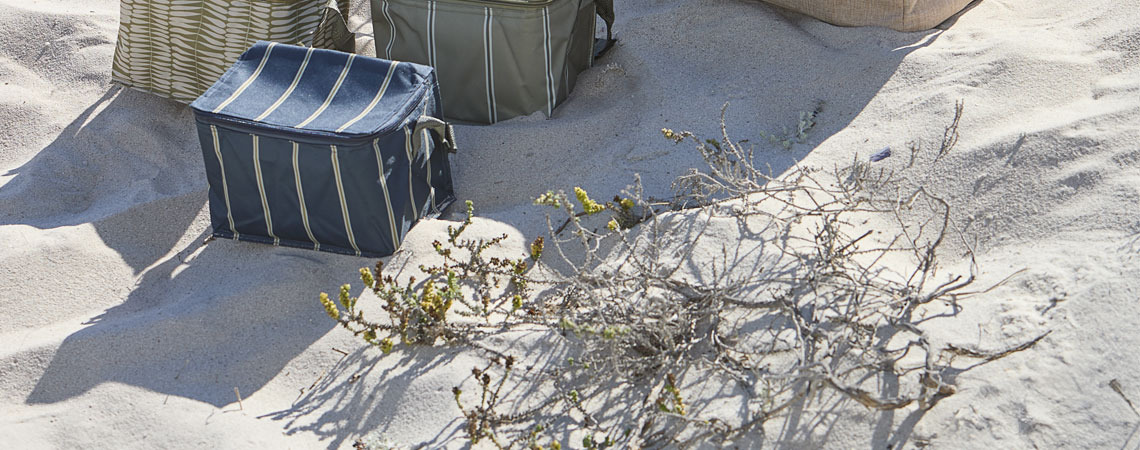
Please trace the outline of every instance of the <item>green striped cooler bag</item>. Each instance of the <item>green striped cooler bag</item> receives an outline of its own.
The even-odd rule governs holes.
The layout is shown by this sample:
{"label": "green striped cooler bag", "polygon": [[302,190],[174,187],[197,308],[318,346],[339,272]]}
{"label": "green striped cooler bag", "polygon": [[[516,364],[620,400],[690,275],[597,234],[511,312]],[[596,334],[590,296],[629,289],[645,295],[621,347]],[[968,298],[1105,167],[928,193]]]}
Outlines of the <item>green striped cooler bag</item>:
{"label": "green striped cooler bag", "polygon": [[454,200],[448,153],[455,150],[452,128],[439,119],[438,87],[432,68],[408,62],[394,62],[358,55],[261,41],[244,53],[211,88],[190,105],[194,112],[209,184],[209,207],[214,237],[381,258],[394,252],[412,225],[420,218],[433,217]]}
{"label": "green striped cooler bag", "polygon": [[354,51],[354,36],[346,26],[348,0],[120,0],[120,24],[112,67],[112,80],[125,86],[149,92],[185,103],[191,102],[205,91],[238,56],[258,40],[274,41]]}
{"label": "green striped cooler bag", "polygon": [[491,123],[540,111],[549,117],[557,105],[567,98],[579,73],[592,65],[595,52],[595,16],[601,16],[609,27],[612,22],[612,0],[370,0],[377,55],[389,59],[410,61],[435,67],[439,79],[445,118],[474,123]]}

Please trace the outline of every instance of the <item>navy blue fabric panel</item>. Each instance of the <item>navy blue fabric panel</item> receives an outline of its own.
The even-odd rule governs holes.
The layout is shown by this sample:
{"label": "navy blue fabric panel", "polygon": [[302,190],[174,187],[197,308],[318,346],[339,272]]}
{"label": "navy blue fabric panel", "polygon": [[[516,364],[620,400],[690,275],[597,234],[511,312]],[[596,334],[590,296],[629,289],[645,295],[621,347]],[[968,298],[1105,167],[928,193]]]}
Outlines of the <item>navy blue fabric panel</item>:
{"label": "navy blue fabric panel", "polygon": [[307,72],[302,84],[282,104],[276,111],[265,118],[264,122],[285,127],[295,127],[305,120],[321,106],[335,85],[347,63],[350,55],[345,53],[329,51],[314,51],[309,63],[311,67]]}
{"label": "navy blue fabric panel", "polygon": [[[210,212],[215,236],[349,254],[389,256],[419,218],[431,217],[454,201],[449,156],[439,135],[427,130],[417,141],[422,141],[431,149],[414,148],[409,156],[406,138],[422,115],[439,117],[439,99],[432,68],[410,63],[398,63],[357,55],[335,95],[329,97],[350,56],[346,53],[314,49],[303,72],[299,70],[309,48],[276,43],[262,65],[269,43],[260,42],[246,52],[214,86],[191,105],[195,110],[209,186]],[[377,95],[388,73],[392,75],[384,95],[377,100]],[[229,100],[219,115],[211,111]],[[271,108],[275,108],[263,120],[254,120]],[[217,131],[217,152],[210,123]],[[248,84],[259,65],[263,69]],[[257,135],[256,161],[253,135]],[[288,91],[294,80],[298,81],[294,90]]]}
{"label": "navy blue fabric panel", "polygon": [[337,248],[342,252],[353,253],[345,228],[333,170],[330,145],[303,144],[299,145],[299,165],[301,182],[310,229],[319,242],[321,250],[332,250],[331,246]]}
{"label": "navy blue fabric panel", "polygon": [[[345,131],[355,133],[365,133],[388,124],[399,124],[401,120],[408,119],[415,120],[418,116],[413,117],[401,116],[406,113],[405,108],[413,107],[415,103],[420,102],[422,97],[431,95],[431,90],[435,83],[435,77],[430,67],[404,62],[399,62],[385,94],[374,108],[363,118]],[[370,66],[376,66],[376,70],[369,70],[361,75],[367,77],[376,77],[377,85],[381,84],[387,73],[380,70],[380,63],[389,63],[385,60],[368,58],[375,61],[369,61]],[[346,96],[345,101],[350,101]]]}
{"label": "navy blue fabric panel", "polygon": [[449,205],[455,200],[451,172],[447,150],[442,147],[441,143],[441,139],[433,134],[433,144],[434,148],[430,158],[431,163],[430,172],[431,187],[434,188],[434,204],[431,208],[437,211],[441,211]]}
{"label": "navy blue fabric panel", "polygon": [[[276,43],[258,42],[243,54],[227,72],[205,93],[190,106],[205,115],[249,121],[258,118],[288,92],[288,96],[268,115],[257,122],[298,133],[317,132],[356,136],[365,136],[399,127],[407,117],[408,109],[415,107],[425,95],[431,95],[435,82],[434,73],[430,67],[405,62],[396,64],[387,88],[375,106],[369,108],[393,66],[394,62],[354,54],[350,69],[344,73],[350,54],[330,50],[309,48]],[[336,88],[328,107],[302,127],[297,127],[316,113]],[[289,91],[307,54],[309,60],[294,90]],[[212,112],[240,91],[238,95],[218,113]],[[344,78],[338,89],[336,83],[343,72]],[[262,65],[262,56],[269,54]],[[352,122],[364,112],[364,117]]]}
{"label": "navy blue fabric panel", "polygon": [[257,68],[260,61],[268,49],[268,43],[259,42],[239,56],[238,60],[220,77],[218,81],[189,106],[199,111],[210,112],[217,108],[222,103],[237,89],[239,85],[251,76]]}
{"label": "navy blue fabric panel", "polygon": [[262,179],[271,216],[274,234],[281,242],[307,248],[314,248],[305,230],[296,186],[292,156],[293,146],[291,140],[263,137],[260,140],[260,161],[262,172]]}
{"label": "navy blue fabric panel", "polygon": [[197,123],[197,129],[201,145],[205,166],[207,180],[209,187],[208,194],[211,225],[214,234],[230,231],[224,194],[220,166],[214,150],[212,134],[209,125]]}
{"label": "navy blue fabric panel", "polygon": [[[291,54],[287,46],[277,44],[270,50],[263,69],[257,74],[257,78],[236,98],[218,113],[234,117],[251,118],[256,118],[271,107],[288,89],[292,84],[304,60],[304,55],[298,58]],[[261,59],[251,59],[245,66],[255,69],[261,64]],[[242,84],[250,77],[236,76],[229,81]],[[312,72],[313,67],[307,66],[304,72]]]}
{"label": "navy blue fabric panel", "polygon": [[[331,107],[304,128],[335,131],[356,120],[341,132],[352,134],[369,134],[380,128],[404,118],[408,108],[414,107],[428,92],[424,83],[426,75],[416,69],[423,68],[409,63],[395,63],[385,60],[358,56],[354,58],[353,65],[342,86],[332,100]],[[369,108],[382,87],[393,64],[396,64],[386,89],[375,105]],[[361,113],[367,113],[361,118]]]}
{"label": "navy blue fabric panel", "polygon": [[378,143],[385,161],[385,179],[390,195],[393,212],[396,216],[395,223],[402,242],[403,238],[418,218],[420,211],[411,200],[409,186],[414,180],[410,179],[409,162],[405,148],[404,130],[400,130],[379,138]]}
{"label": "navy blue fabric panel", "polygon": [[228,130],[222,127],[217,127],[224,171],[224,183],[228,191],[230,214],[233,220],[237,233],[269,236],[258,188],[253,159],[252,135]]}
{"label": "navy blue fabric panel", "polygon": [[346,193],[347,207],[356,244],[363,251],[385,254],[390,254],[396,250],[388,219],[386,200],[379,181],[380,174],[373,145],[369,144],[352,147],[337,147],[343,186]]}
{"label": "navy blue fabric panel", "polygon": [[[449,155],[443,145],[443,138],[431,130],[423,130],[420,139],[427,148],[413,150],[419,152],[415,160],[410,162],[410,166],[413,178],[416,182],[413,189],[416,201],[416,208],[420,213],[420,217],[434,217],[454,200],[449,161]],[[417,115],[424,115],[439,117],[440,113],[437,96],[426,97],[421,109],[416,110]]]}
{"label": "navy blue fabric panel", "polygon": [[[380,176],[384,178],[384,183],[388,191],[391,208],[394,217],[390,222],[385,220],[384,229],[387,230],[395,226],[395,232],[401,242],[410,228],[410,223],[405,220],[411,216],[409,204],[403,198],[402,194],[404,190],[398,187],[407,183],[406,179],[397,175],[405,173],[406,161],[403,148],[397,145],[403,145],[403,138],[396,133],[392,133],[376,141],[379,149],[384,171]],[[383,212],[387,216],[387,207]],[[381,184],[377,178],[376,185]]]}
{"label": "navy blue fabric panel", "polygon": [[[428,183],[427,176],[427,158],[426,149],[422,148],[413,148],[414,159],[410,162],[409,169],[409,176],[412,181],[410,188],[411,192],[411,201],[413,201],[416,209],[419,213],[419,217],[423,217],[431,212],[432,206],[429,195],[431,187]],[[428,130],[421,130],[421,134],[419,142],[431,144],[431,140],[430,136],[435,134]],[[417,141],[413,139],[413,145]]]}

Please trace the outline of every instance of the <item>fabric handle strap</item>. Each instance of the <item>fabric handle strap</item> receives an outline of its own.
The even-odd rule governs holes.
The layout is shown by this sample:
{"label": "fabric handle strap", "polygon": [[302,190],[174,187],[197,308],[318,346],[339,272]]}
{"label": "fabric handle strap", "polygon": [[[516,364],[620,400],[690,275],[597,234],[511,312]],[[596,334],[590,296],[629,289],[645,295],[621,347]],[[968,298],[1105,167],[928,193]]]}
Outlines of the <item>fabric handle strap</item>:
{"label": "fabric handle strap", "polygon": [[425,161],[429,158],[431,149],[421,136],[424,136],[424,131],[429,130],[435,133],[441,141],[443,148],[450,153],[456,153],[458,149],[454,136],[454,129],[452,125],[440,119],[425,115],[419,118],[416,123],[412,135],[412,146],[425,156]]}
{"label": "fabric handle strap", "polygon": [[606,25],[606,32],[607,34],[605,39],[596,39],[594,47],[594,57],[597,58],[602,56],[613,46],[616,41],[613,37],[612,28],[615,18],[613,0],[595,0],[595,7],[597,15],[601,18]]}

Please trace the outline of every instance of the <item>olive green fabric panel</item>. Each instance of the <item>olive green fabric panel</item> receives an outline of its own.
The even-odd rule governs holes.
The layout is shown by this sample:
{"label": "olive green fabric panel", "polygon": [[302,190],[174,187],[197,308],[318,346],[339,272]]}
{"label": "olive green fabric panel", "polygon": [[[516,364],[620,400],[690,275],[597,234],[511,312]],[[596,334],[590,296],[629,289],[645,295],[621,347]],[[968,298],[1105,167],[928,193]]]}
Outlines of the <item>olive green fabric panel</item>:
{"label": "olive green fabric panel", "polygon": [[578,73],[591,65],[595,11],[593,0],[562,0],[507,3],[500,1],[455,0],[371,0],[377,56],[389,59],[414,62],[435,67],[439,81],[444,114],[448,119],[476,123],[491,123],[539,111],[549,116],[557,104],[566,98]]}
{"label": "olive green fabric panel", "polygon": [[488,76],[493,80],[494,113],[489,123],[539,111],[549,116],[559,101],[566,96],[559,95],[565,80],[564,69],[569,42],[567,38],[558,39],[554,36],[569,36],[574,24],[577,2],[555,2],[545,7],[531,10],[515,10],[503,8],[494,10],[490,25],[492,66]]}
{"label": "olive green fabric panel", "polygon": [[121,0],[119,33],[112,65],[112,80],[129,87],[145,91],[186,103],[191,102],[212,85],[230,65],[257,40],[307,44],[313,43],[315,33],[320,33],[317,44],[348,46],[351,52],[353,41],[345,42],[346,28],[341,30],[337,24],[321,25],[330,2],[323,0]]}
{"label": "olive green fabric panel", "polygon": [[880,26],[902,31],[918,31],[932,28],[959,12],[973,0],[763,0],[763,1],[811,16],[830,23],[843,26]]}
{"label": "olive green fabric panel", "polygon": [[[489,75],[488,58],[494,54],[489,52],[487,42],[489,27],[485,8],[478,7],[478,16],[473,15],[474,10],[470,6],[444,2],[428,2],[432,13],[425,23],[432,23],[431,33],[424,33],[422,40],[432,46],[423,54],[428,57],[421,63],[413,53],[398,53],[395,58],[434,66],[440,86],[441,105],[444,117],[489,117],[494,110],[494,90],[493,77]],[[413,43],[408,49],[417,48]],[[459,95],[463,100],[455,100]]]}
{"label": "olive green fabric panel", "polygon": [[[577,21],[572,31],[573,35],[570,40],[569,55],[567,59],[567,70],[565,70],[565,81],[558,99],[559,103],[569,96],[571,90],[576,83],[579,74],[593,65],[595,40],[594,35],[598,18],[603,16],[598,9],[595,14],[595,5],[589,5],[584,2],[580,7],[577,17]],[[580,36],[584,33],[588,36]]]}

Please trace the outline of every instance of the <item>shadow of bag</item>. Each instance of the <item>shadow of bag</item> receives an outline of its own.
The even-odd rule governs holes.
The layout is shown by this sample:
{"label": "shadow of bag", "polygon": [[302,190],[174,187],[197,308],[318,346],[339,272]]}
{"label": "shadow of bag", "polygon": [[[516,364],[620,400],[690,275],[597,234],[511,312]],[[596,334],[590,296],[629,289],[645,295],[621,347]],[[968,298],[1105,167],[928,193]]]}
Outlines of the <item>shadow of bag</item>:
{"label": "shadow of bag", "polygon": [[352,52],[355,46],[354,35],[347,28],[348,0],[121,0],[120,25],[112,69],[112,80],[120,84],[185,103],[191,102],[208,89],[243,52],[259,40],[272,41]]}

